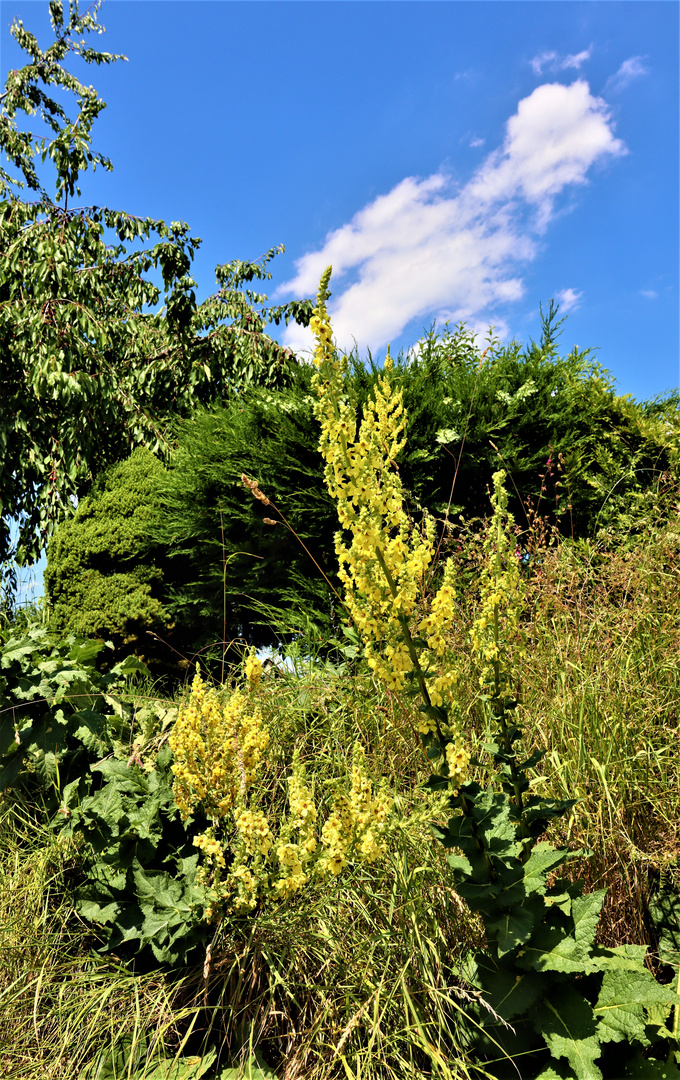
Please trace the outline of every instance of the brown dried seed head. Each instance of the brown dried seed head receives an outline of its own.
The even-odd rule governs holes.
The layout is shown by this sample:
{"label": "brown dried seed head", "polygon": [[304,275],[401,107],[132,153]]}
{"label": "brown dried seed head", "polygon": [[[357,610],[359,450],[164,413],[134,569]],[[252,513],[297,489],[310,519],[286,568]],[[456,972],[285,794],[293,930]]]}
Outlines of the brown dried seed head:
{"label": "brown dried seed head", "polygon": [[277,521],[268,517],[264,517],[263,522],[269,525],[277,525],[278,523]]}
{"label": "brown dried seed head", "polygon": [[241,473],[241,481],[250,489],[254,497],[266,505],[270,505],[270,502],[260,489],[257,481],[247,477],[245,473]]}

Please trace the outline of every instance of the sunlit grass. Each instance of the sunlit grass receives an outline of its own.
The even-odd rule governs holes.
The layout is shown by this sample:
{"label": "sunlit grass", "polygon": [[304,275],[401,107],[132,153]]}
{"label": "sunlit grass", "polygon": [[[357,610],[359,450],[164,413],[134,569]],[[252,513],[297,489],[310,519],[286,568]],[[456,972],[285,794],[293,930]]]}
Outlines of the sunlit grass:
{"label": "sunlit grass", "polygon": [[[429,768],[414,733],[415,709],[410,700],[384,691],[359,664],[327,665],[298,657],[295,671],[272,672],[263,679],[260,704],[273,737],[269,772],[272,796],[281,791],[293,748],[298,746],[321,801],[346,771],[348,748],[357,737],[365,744],[371,775],[384,776],[396,795],[396,823],[388,860],[346,873],[334,887],[319,883],[285,904],[268,906],[253,919],[222,922],[202,963],[184,972],[144,971],[96,952],[96,941],[74,913],[71,897],[80,870],[77,845],[64,845],[33,808],[10,804],[0,818],[0,1076],[95,1080],[108,1059],[115,1075],[159,1080],[159,1061],[199,1060],[210,1046],[217,1054],[206,1076],[227,1065],[265,1060],[282,1080],[477,1076],[463,1053],[467,994],[460,972],[465,953],[482,939],[480,929],[450,886],[444,854],[430,839],[428,824],[439,808],[420,788]],[[559,839],[594,853],[573,868],[591,887],[609,889],[599,936],[607,944],[649,941],[645,910],[651,885],[661,868],[678,873],[680,808],[680,751],[678,730],[680,618],[680,531],[674,520],[624,551],[564,543],[541,551],[528,575],[525,620],[527,654],[516,674],[524,727],[547,756],[534,781],[540,794],[579,799],[570,816],[555,827]],[[462,596],[455,635],[460,661],[460,703],[466,727],[484,769],[482,709],[465,639],[475,602],[472,588]]]}

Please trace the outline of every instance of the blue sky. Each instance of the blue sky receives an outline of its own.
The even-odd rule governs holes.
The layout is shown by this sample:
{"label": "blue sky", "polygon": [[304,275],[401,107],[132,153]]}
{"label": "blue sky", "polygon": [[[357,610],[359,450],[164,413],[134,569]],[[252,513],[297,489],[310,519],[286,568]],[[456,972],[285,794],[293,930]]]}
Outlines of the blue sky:
{"label": "blue sky", "polygon": [[[619,391],[646,399],[678,384],[678,4],[674,2],[495,2],[393,2],[166,0],[105,0],[99,18],[108,32],[91,44],[130,59],[107,68],[73,69],[96,87],[109,106],[95,126],[94,147],[113,159],[114,173],[99,171],[83,183],[83,200],[167,220],[184,219],[204,241],[193,268],[200,298],[215,290],[214,265],[232,258],[255,258],[282,241],[287,251],[274,262],[270,294],[282,299],[314,294],[320,271],[330,261],[335,267],[331,308],[340,345],[410,347],[432,320],[461,319],[482,333],[491,322],[502,337],[524,340],[539,333],[538,305],[555,296],[569,315],[562,346],[598,347],[598,360],[615,374]],[[24,61],[8,31],[14,15],[46,45],[51,40],[46,0],[1,0],[2,75]],[[279,335],[296,348],[308,347],[307,335],[294,328]]]}

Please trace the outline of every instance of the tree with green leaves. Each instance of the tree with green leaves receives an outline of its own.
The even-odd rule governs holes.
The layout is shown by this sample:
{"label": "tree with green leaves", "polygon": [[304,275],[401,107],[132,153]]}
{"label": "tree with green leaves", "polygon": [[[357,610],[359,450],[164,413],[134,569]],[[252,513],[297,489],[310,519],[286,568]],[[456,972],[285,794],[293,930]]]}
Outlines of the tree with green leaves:
{"label": "tree with green leaves", "polygon": [[[216,268],[218,291],[201,305],[196,302],[190,262],[200,241],[191,237],[187,224],[143,218],[97,206],[74,206],[80,174],[89,167],[111,169],[111,162],[91,148],[92,124],[106,104],[62,65],[71,52],[89,64],[111,63],[125,58],[88,48],[82,35],[103,30],[97,21],[98,2],[81,15],[74,0],[66,21],[61,0],[50,0],[50,13],[55,40],[45,51],[17,19],[11,31],[30,60],[22,69],[9,72],[1,99],[0,146],[8,167],[0,167],[0,565],[11,580],[10,560],[29,564],[38,557],[57,523],[70,515],[103,467],[127,457],[140,444],[163,456],[170,449],[169,421],[176,416],[190,416],[201,406],[226,401],[255,381],[278,387],[292,380],[297,364],[294,356],[265,333],[268,323],[308,322],[311,304],[304,301],[273,307],[250,284],[272,277],[266,266],[282,247],[270,249],[258,262],[232,261]],[[17,127],[17,114],[38,118],[46,133],[44,137]],[[48,161],[55,172],[52,195],[48,189],[43,167]],[[77,105],[72,118],[61,103],[68,95]],[[145,275],[160,270],[162,291]],[[19,527],[17,544],[12,543],[12,523]],[[21,197],[26,188],[34,200]]]}

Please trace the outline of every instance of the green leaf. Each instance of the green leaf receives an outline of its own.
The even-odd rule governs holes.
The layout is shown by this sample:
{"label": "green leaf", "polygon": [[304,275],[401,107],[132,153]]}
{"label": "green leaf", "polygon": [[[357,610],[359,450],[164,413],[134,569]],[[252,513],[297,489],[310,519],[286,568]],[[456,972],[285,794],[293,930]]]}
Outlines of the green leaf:
{"label": "green leaf", "polygon": [[514,1018],[527,1014],[536,1004],[543,992],[544,980],[534,972],[518,975],[516,970],[494,963],[488,953],[479,953],[476,958],[476,964],[470,978],[473,984],[483,990],[485,999],[491,1007],[496,1012],[506,1021],[511,1023]]}
{"label": "green leaf", "polygon": [[215,1080],[277,1080],[277,1075],[263,1060],[257,1049],[250,1057],[238,1065],[223,1067],[217,1076]]}
{"label": "green leaf", "polygon": [[0,769],[0,792],[9,787],[13,786],[20,773],[25,756],[23,750],[17,749],[17,751],[8,758]]}
{"label": "green leaf", "polygon": [[592,945],[605,892],[605,890],[583,896],[577,895],[572,898],[571,904],[574,932],[570,934],[568,924],[563,926],[540,925],[517,958],[521,968],[532,968],[537,971],[552,971],[574,974],[586,974],[605,969],[607,962],[605,955],[593,952]]}
{"label": "green leaf", "polygon": [[646,1058],[638,1052],[632,1061],[628,1061],[625,1067],[625,1080],[680,1080],[680,1071],[675,1064]]}
{"label": "green leaf", "polygon": [[83,744],[89,750],[95,755],[101,757],[110,751],[110,745],[108,739],[102,737],[107,731],[105,718],[102,714],[90,709],[83,709],[74,715],[73,720],[77,725],[73,733]]}
{"label": "green leaf", "polygon": [[606,966],[606,961],[601,957],[592,955],[589,948],[580,944],[571,936],[559,928],[541,926],[518,954],[518,964],[521,968],[528,969],[532,968],[537,971],[553,971],[568,974],[586,974],[601,970]]}
{"label": "green leaf", "polygon": [[575,897],[572,903],[572,914],[574,922],[575,940],[582,946],[592,946],[597,929],[601,909],[607,891],[605,889]]}
{"label": "green leaf", "polygon": [[531,1017],[534,1027],[544,1038],[554,1058],[566,1057],[578,1080],[602,1080],[602,1072],[595,1063],[600,1056],[600,1044],[596,1034],[596,1022],[591,1005],[572,987],[566,984],[559,987],[555,1003],[546,999],[537,1007]]}
{"label": "green leaf", "polygon": [[122,677],[135,673],[140,673],[146,676],[150,676],[150,671],[144,662],[135,656],[129,655],[120,662],[112,667],[109,676],[112,677]]}
{"label": "green leaf", "polygon": [[574,1076],[573,1071],[566,1062],[561,1062],[553,1062],[548,1065],[541,1071],[536,1080],[573,1080]]}
{"label": "green leaf", "polygon": [[500,957],[528,941],[534,926],[534,913],[526,907],[519,905],[503,913],[500,918],[485,921],[485,928],[488,940],[495,939]]}
{"label": "green leaf", "polygon": [[120,905],[115,901],[103,906],[98,902],[94,900],[78,900],[76,903],[78,913],[87,920],[96,924],[103,925],[113,923],[120,912]]}
{"label": "green leaf", "polygon": [[645,1032],[645,1008],[654,1005],[672,1005],[679,1000],[672,987],[663,987],[656,982],[650,972],[644,969],[632,970],[613,969],[606,971],[594,1011],[599,1020],[598,1035],[601,1041],[624,1042],[632,1043],[637,1041],[644,1045],[648,1044]]}
{"label": "green leaf", "polygon": [[680,964],[680,897],[671,884],[670,888],[662,881],[649,906],[649,913],[652,924],[659,938],[658,949],[659,956],[662,962],[677,968]]}
{"label": "green leaf", "polygon": [[524,886],[527,892],[538,892],[544,894],[547,887],[546,879],[548,875],[567,860],[573,857],[573,853],[563,850],[557,850],[547,842],[540,842],[535,845],[528,860],[523,867],[523,876]]}
{"label": "green leaf", "polygon": [[148,874],[140,868],[134,871],[133,875],[137,893],[143,911],[152,911],[157,907],[164,911],[185,915],[190,913],[190,907],[183,897],[184,891],[181,883],[165,872]]}

